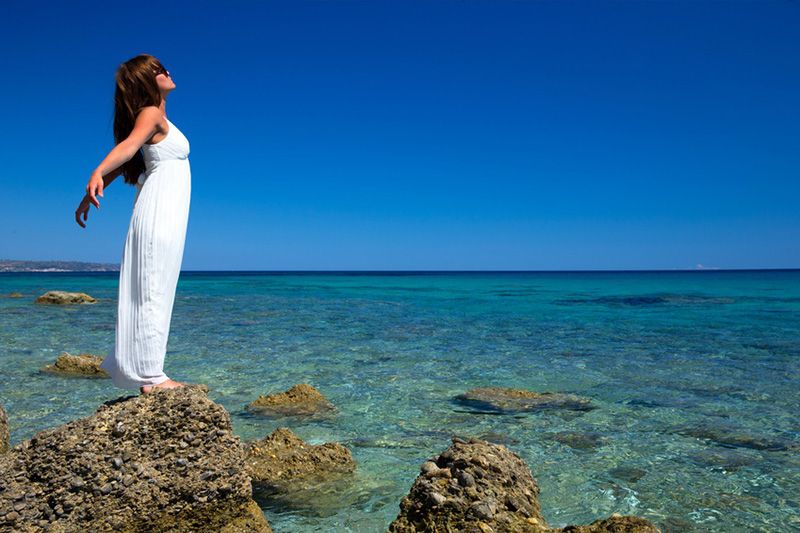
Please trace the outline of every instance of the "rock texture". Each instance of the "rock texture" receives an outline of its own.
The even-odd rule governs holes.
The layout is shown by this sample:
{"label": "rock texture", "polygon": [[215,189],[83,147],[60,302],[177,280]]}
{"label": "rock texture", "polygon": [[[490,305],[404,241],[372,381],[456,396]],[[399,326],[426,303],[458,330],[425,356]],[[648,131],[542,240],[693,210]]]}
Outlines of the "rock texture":
{"label": "rock texture", "polygon": [[446,531],[545,531],[545,524],[538,501],[539,489],[524,461],[503,446],[473,438],[467,441],[454,436],[452,445],[436,458],[425,462],[409,493],[401,502],[399,515],[390,525],[389,532]]}
{"label": "rock texture", "polygon": [[245,444],[247,469],[254,484],[262,488],[275,491],[292,491],[303,490],[311,485],[332,480],[355,471],[356,465],[349,450],[341,444],[331,442],[318,445],[309,445],[287,428],[281,427],[263,439]]}
{"label": "rock texture", "polygon": [[36,298],[35,303],[52,304],[73,304],[96,303],[96,299],[85,293],[77,292],[55,291],[49,291],[44,294]]}
{"label": "rock texture", "polygon": [[472,389],[455,397],[455,401],[474,408],[504,412],[518,412],[533,411],[545,409],[560,409],[578,411],[588,411],[595,408],[589,399],[570,394],[551,392],[540,393],[521,389],[494,387]]}
{"label": "rock texture", "polygon": [[1,404],[0,406],[0,454],[7,452],[9,448],[10,436],[7,415],[5,410]]}
{"label": "rock texture", "polygon": [[254,401],[247,406],[247,410],[265,415],[292,416],[300,416],[327,415],[332,414],[335,408],[319,391],[309,384],[300,383],[283,392],[267,395],[261,395]]}
{"label": "rock texture", "polygon": [[[528,467],[522,459],[504,446],[475,438],[469,440],[453,437],[451,446],[437,457],[425,462],[409,493],[401,502],[399,515],[389,526],[389,533],[414,533],[418,532],[443,533],[453,531],[469,533],[512,533],[523,532],[534,533],[559,531],[548,526],[542,516],[538,499],[539,489]],[[658,531],[649,521],[635,517],[616,516],[585,526],[570,526],[562,530],[582,533],[617,532],[654,533]]]}
{"label": "rock texture", "polygon": [[105,403],[91,416],[40,433],[0,456],[0,530],[29,531],[112,531],[129,532],[152,531],[184,531],[271,532],[263,513],[253,499],[250,479],[244,467],[244,450],[240,440],[231,431],[230,416],[224,409],[207,398],[207,387],[201,385],[174,389],[157,389],[145,395],[125,397]]}
{"label": "rock texture", "polygon": [[102,378],[106,378],[110,377],[106,371],[100,367],[103,357],[87,353],[74,355],[64,352],[58,356],[54,364],[47,365],[40,370],[43,372],[52,373],[67,376],[81,377]]}

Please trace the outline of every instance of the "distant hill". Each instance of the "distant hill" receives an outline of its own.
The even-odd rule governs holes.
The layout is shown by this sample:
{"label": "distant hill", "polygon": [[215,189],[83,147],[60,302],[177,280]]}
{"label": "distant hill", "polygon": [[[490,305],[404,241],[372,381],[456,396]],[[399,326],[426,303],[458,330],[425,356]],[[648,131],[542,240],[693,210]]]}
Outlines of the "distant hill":
{"label": "distant hill", "polygon": [[109,263],[98,263],[74,261],[42,261],[20,260],[12,260],[0,259],[0,272],[59,272],[82,271],[119,271],[119,264]]}

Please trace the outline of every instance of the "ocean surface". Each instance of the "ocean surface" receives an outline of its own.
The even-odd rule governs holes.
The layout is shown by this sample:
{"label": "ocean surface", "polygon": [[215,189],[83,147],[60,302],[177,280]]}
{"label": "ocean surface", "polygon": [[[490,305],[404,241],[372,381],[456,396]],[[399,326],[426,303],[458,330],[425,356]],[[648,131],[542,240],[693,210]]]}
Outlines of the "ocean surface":
{"label": "ocean surface", "polygon": [[[283,425],[313,444],[336,441],[348,446],[359,466],[352,483],[287,501],[258,498],[275,532],[345,531],[382,533],[394,518],[422,463],[450,446],[450,435],[475,436],[505,444],[527,462],[540,487],[542,511],[549,524],[587,523],[615,512],[645,516],[667,531],[798,531],[800,519],[800,271],[687,271],[679,272],[454,273],[292,273],[182,272],[177,291],[165,368],[171,378],[210,385],[209,397],[230,411],[236,433],[245,440],[262,438]],[[37,372],[62,352],[106,354],[114,340],[118,273],[0,273],[0,296],[18,290],[25,298],[0,297],[0,401],[9,413],[12,446],[49,427],[92,414],[102,402],[134,392],[115,388],[109,380],[65,379]],[[490,386],[573,393],[590,399],[597,408],[587,412],[548,410],[531,413],[500,413],[463,406],[455,397],[471,388]],[[279,392],[301,382],[312,384],[339,408],[338,417],[323,421],[262,418],[245,413],[244,406],[261,394]],[[34,297],[53,289],[87,292],[101,301],[93,306],[45,306],[33,304]]]}

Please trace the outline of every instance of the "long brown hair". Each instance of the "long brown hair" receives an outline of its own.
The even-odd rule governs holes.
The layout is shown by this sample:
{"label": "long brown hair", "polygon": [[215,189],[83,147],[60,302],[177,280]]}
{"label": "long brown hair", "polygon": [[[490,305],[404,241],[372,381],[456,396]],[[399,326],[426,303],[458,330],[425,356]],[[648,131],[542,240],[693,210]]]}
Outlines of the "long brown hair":
{"label": "long brown hair", "polygon": [[[118,144],[129,136],[134,127],[136,118],[141,109],[148,106],[160,106],[162,98],[156,79],[156,73],[163,67],[158,59],[148,54],[140,54],[119,65],[115,75],[116,85],[114,100],[114,123],[113,127],[115,144]],[[137,151],[135,155],[127,162],[121,168],[125,183],[135,185],[140,174],[145,171],[145,164],[141,151]]]}

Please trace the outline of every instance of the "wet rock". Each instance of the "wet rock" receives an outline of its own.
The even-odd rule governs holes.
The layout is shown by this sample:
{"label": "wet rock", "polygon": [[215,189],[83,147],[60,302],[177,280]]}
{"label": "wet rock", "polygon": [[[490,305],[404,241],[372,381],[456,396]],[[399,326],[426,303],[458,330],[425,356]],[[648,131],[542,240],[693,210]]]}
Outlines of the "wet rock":
{"label": "wet rock", "polygon": [[455,401],[469,407],[485,410],[507,413],[534,411],[546,409],[558,409],[578,411],[588,411],[595,408],[589,399],[570,394],[553,392],[546,392],[542,393],[521,389],[494,387],[475,388],[455,397]]}
{"label": "wet rock", "polygon": [[55,291],[49,291],[36,298],[35,302],[45,304],[57,304],[61,305],[66,304],[74,304],[97,303],[96,299],[85,293],[79,292],[70,292],[54,290]]}
{"label": "wet rock", "polygon": [[[424,464],[408,495],[401,500],[399,516],[389,526],[388,532],[448,531],[545,531],[544,527],[537,529],[530,520],[545,525],[538,500],[539,489],[524,461],[504,446],[477,439],[453,439],[453,444],[437,457]],[[449,476],[442,476],[438,473],[445,469]],[[473,482],[461,483],[460,478]]]}
{"label": "wet rock", "polygon": [[0,406],[0,454],[7,452],[9,448],[10,438],[10,434],[8,422],[7,414],[5,410],[1,404]]}
{"label": "wet rock", "polygon": [[246,467],[255,485],[262,489],[277,491],[295,491],[304,490],[314,485],[336,479],[355,470],[356,464],[347,448],[337,443],[326,443],[318,445],[310,445],[298,437],[288,428],[280,427],[262,440],[245,443]]}
{"label": "wet rock", "polygon": [[[252,498],[251,482],[246,470],[244,450],[240,440],[231,431],[230,414],[209,399],[203,386],[190,386],[175,389],[157,389],[148,394],[124,397],[104,403],[93,415],[41,432],[0,456],[0,531],[10,529],[22,531],[41,530],[40,520],[48,521],[48,531],[185,531],[271,532],[262,512]],[[185,467],[177,468],[175,462],[189,455]],[[120,423],[127,429],[122,435],[113,431]],[[179,440],[192,443],[189,448],[180,449]]]}
{"label": "wet rock", "polygon": [[7,297],[12,298],[22,298],[24,295],[22,293],[18,292],[12,292],[7,294]]}
{"label": "wet rock", "polygon": [[[525,462],[503,445],[475,438],[467,440],[453,436],[451,446],[439,455],[425,462],[409,493],[400,503],[400,513],[387,529],[389,533],[447,532],[548,533],[559,531],[548,526],[542,515],[538,499],[539,488]],[[636,517],[613,515],[607,519],[597,521],[587,526],[570,526],[562,530],[583,533],[617,532],[654,533],[659,531],[650,522]]]}
{"label": "wet rock", "polygon": [[247,410],[265,415],[292,416],[306,416],[331,414],[335,408],[319,391],[309,384],[300,383],[283,392],[267,395],[261,395],[254,401],[247,406]]}
{"label": "wet rock", "polygon": [[66,352],[64,352],[57,357],[55,364],[47,365],[41,369],[42,372],[58,374],[63,376],[76,377],[105,378],[110,377],[106,371],[100,367],[103,357],[87,353],[83,353],[78,355],[72,355]]}

